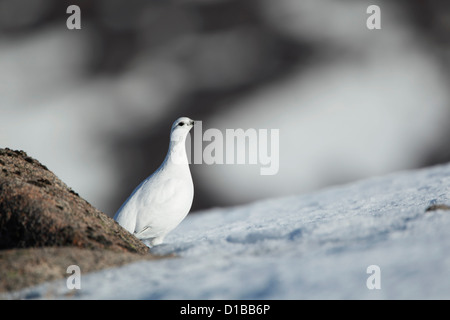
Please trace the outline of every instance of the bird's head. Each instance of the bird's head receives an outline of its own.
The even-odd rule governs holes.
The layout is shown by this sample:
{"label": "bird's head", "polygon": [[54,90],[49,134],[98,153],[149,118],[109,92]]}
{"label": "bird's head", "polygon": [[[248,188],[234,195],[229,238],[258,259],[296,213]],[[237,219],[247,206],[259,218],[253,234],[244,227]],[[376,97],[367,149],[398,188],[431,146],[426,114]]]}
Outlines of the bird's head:
{"label": "bird's head", "polygon": [[173,124],[171,130],[171,141],[183,141],[186,137],[188,133],[192,128],[194,125],[194,120],[191,119],[187,117],[179,117]]}
{"label": "bird's head", "polygon": [[180,128],[185,130],[188,131],[192,128],[194,124],[194,120],[191,119],[187,117],[180,117],[173,123],[172,128],[172,132],[175,130]]}

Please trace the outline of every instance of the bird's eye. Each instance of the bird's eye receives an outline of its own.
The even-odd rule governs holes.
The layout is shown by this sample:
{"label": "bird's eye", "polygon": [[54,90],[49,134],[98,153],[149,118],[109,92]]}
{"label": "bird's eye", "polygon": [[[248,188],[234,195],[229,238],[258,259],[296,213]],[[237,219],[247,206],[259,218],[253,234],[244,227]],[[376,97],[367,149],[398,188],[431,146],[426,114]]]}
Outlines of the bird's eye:
{"label": "bird's eye", "polygon": [[182,126],[184,126],[185,123],[183,122],[181,122],[177,125]]}

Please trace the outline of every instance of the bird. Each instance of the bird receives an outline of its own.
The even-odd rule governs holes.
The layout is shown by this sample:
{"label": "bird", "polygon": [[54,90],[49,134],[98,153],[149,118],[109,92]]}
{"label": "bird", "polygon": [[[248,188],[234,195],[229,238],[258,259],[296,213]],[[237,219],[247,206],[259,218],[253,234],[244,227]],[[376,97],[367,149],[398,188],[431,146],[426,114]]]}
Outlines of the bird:
{"label": "bird", "polygon": [[195,121],[187,117],[180,117],[173,124],[171,128],[169,148],[165,159],[156,171],[139,184],[115,214],[114,220],[120,225],[150,247],[162,244],[166,235],[178,226],[190,211],[194,196],[194,187],[186,151],[185,143],[187,135],[194,125]]}

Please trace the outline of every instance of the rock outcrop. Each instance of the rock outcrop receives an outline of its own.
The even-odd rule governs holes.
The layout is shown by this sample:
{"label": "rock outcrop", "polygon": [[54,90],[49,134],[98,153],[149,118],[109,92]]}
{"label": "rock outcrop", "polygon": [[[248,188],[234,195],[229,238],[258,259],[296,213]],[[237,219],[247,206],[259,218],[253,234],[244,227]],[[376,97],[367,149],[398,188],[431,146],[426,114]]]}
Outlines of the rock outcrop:
{"label": "rock outcrop", "polygon": [[[102,261],[102,266],[110,266],[137,259],[152,258],[148,251],[148,247],[105,214],[95,208],[65,184],[45,166],[22,151],[16,151],[8,149],[0,149],[0,265],[0,291],[18,289],[8,281],[8,276],[19,275],[23,278],[28,276],[26,270],[32,267],[32,263],[51,265],[52,261],[58,265],[59,270],[56,274],[64,275],[67,266],[63,263],[65,256],[77,257],[82,265],[83,256],[89,257],[90,261]],[[15,280],[20,286],[30,285],[29,281],[19,281]],[[48,280],[56,277],[38,277],[33,277]],[[55,268],[46,268],[51,271],[55,274]],[[80,250],[89,250],[83,255]],[[36,260],[37,255],[42,258]],[[39,253],[45,252],[45,256]],[[27,260],[27,256],[33,257]],[[97,269],[93,267],[88,269]]]}

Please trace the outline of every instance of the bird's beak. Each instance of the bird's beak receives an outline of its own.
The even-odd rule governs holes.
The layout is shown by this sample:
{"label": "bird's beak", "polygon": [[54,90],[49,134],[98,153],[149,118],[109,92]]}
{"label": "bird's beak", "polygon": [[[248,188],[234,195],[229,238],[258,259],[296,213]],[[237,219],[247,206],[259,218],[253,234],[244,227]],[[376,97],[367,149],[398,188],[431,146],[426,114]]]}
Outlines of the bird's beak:
{"label": "bird's beak", "polygon": [[190,122],[190,126],[191,124],[193,126],[195,122],[195,120],[191,120]]}

